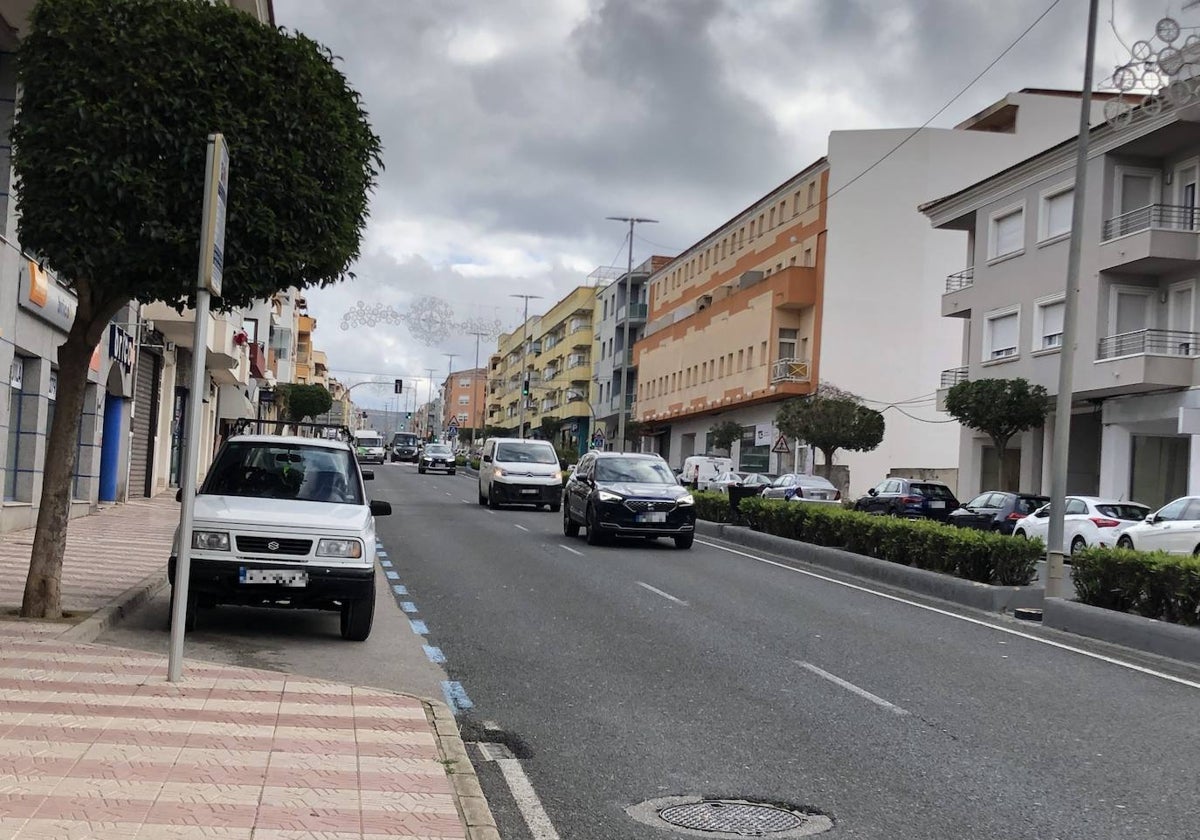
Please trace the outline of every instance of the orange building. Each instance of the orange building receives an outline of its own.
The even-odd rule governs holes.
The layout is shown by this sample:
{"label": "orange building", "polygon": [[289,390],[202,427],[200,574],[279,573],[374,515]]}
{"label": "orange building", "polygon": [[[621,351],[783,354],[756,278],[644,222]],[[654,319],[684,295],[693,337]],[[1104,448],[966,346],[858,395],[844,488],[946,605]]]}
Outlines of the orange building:
{"label": "orange building", "polygon": [[793,467],[792,457],[770,453],[777,436],[773,421],[781,400],[810,393],[818,380],[828,162],[823,157],[703,238],[650,277],[649,317],[644,336],[633,348],[638,372],[636,415],[649,437],[644,446],[659,452],[676,466],[693,454],[715,454],[707,435],[714,424],[731,420],[744,427],[736,468],[763,471]]}
{"label": "orange building", "polygon": [[442,429],[448,429],[451,419],[455,420],[460,430],[476,429],[478,438],[486,421],[485,408],[487,381],[487,372],[485,367],[452,372],[442,384]]}

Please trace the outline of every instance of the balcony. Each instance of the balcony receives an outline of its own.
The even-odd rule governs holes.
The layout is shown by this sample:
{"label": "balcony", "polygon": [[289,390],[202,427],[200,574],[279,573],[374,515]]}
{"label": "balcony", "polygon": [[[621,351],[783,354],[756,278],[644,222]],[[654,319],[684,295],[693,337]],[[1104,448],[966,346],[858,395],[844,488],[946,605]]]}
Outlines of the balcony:
{"label": "balcony", "polygon": [[635,303],[628,307],[623,306],[618,309],[616,319],[618,324],[623,323],[626,319],[626,314],[628,310],[628,319],[631,323],[644,323],[648,315],[648,304],[642,303]]}
{"label": "balcony", "polygon": [[[622,405],[621,395],[616,395],[610,399],[610,409],[615,412],[620,412]],[[625,407],[628,412],[632,413],[636,403],[634,395],[626,395],[625,400]]]}
{"label": "balcony", "polygon": [[1156,204],[1137,209],[1105,221],[1099,251],[1099,270],[1114,270],[1134,274],[1159,274],[1182,268],[1200,259],[1200,209],[1183,206]]}
{"label": "balcony", "polygon": [[635,365],[632,348],[624,352],[616,351],[612,357],[612,367],[618,369],[625,367],[634,367]]}
{"label": "balcony", "polygon": [[567,362],[567,368],[572,369],[580,367],[588,367],[590,364],[590,360],[586,355],[580,354],[575,354],[568,357]]}
{"label": "balcony", "polygon": [[969,380],[967,366],[942,370],[938,389],[936,393],[936,410],[945,412],[945,399],[949,389],[958,384]]}
{"label": "balcony", "polygon": [[772,364],[771,375],[772,384],[781,383],[806,383],[810,381],[810,363],[808,359],[784,358],[778,360]]}
{"label": "balcony", "polygon": [[[241,331],[241,318],[236,325],[231,315],[224,313],[210,313],[206,339],[206,366],[218,384],[244,384],[250,372],[247,346],[234,344],[234,335]],[[168,340],[183,348],[191,350],[193,346],[195,311],[187,308],[181,313],[165,303],[157,302],[146,306],[144,312],[145,318],[154,322],[156,328]]]}
{"label": "balcony", "polygon": [[1102,338],[1098,343],[1096,367],[1102,374],[1097,388],[1089,392],[1089,397],[1141,392],[1165,388],[1188,387],[1196,383],[1196,358],[1200,351],[1200,334],[1190,332],[1147,329]]}
{"label": "balcony", "polygon": [[941,308],[943,317],[969,317],[971,313],[971,308],[966,296],[960,293],[973,287],[974,283],[974,268],[970,267],[962,271],[947,276]]}
{"label": "balcony", "polygon": [[1097,360],[1106,360],[1135,355],[1149,355],[1190,357],[1200,353],[1200,334],[1190,332],[1154,329],[1146,329],[1105,337],[1100,340],[1097,355]]}

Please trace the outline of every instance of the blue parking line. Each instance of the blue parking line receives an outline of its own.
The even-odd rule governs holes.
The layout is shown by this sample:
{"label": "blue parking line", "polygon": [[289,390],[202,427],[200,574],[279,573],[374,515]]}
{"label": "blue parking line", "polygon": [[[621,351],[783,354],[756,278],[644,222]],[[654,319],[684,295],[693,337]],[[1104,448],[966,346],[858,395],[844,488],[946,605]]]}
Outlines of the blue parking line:
{"label": "blue parking line", "polygon": [[442,686],[443,694],[446,700],[447,705],[452,709],[455,714],[461,711],[467,710],[472,708],[473,704],[460,683],[456,681],[443,681]]}
{"label": "blue parking line", "polygon": [[377,555],[381,560],[385,560],[389,558],[389,554],[385,551],[377,550]]}
{"label": "blue parking line", "polygon": [[386,577],[390,580],[398,580],[399,576],[398,572],[389,570],[385,572]]}
{"label": "blue parking line", "polygon": [[416,605],[410,601],[405,601],[400,604],[401,609],[406,613],[414,613],[418,612]]}
{"label": "blue parking line", "polygon": [[425,644],[427,645],[423,645],[423,649],[428,659],[435,664],[445,664],[446,658],[440,648]]}
{"label": "blue parking line", "polygon": [[396,595],[407,595],[408,593],[406,586],[396,584],[398,585],[393,585],[393,590]]}
{"label": "blue parking line", "polygon": [[410,620],[410,624],[414,633],[421,635],[427,635],[429,631],[424,620]]}
{"label": "blue parking line", "polygon": [[382,567],[387,568],[391,568],[393,565],[392,561],[388,560],[381,560],[380,563]]}

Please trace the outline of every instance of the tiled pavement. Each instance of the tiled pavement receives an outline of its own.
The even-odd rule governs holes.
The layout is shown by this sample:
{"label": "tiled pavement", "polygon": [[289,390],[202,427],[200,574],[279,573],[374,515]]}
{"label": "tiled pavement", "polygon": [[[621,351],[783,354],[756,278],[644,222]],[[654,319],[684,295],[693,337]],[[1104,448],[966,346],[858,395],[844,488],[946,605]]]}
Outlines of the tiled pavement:
{"label": "tiled pavement", "polygon": [[[62,588],[62,607],[69,612],[86,612],[99,609],[152,573],[165,570],[173,536],[179,517],[179,506],[172,494],[164,494],[152,499],[139,499],[104,509],[99,513],[70,520],[63,567]],[[0,609],[20,606],[35,532],[31,529],[0,535]]]}

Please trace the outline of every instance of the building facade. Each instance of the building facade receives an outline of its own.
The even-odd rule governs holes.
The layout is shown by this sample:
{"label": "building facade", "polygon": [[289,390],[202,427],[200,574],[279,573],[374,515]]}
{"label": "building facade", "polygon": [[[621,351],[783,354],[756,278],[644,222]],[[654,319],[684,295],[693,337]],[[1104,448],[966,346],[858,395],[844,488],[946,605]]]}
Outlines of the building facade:
{"label": "building facade", "polygon": [[473,431],[477,438],[482,431],[486,418],[485,407],[487,384],[487,369],[481,367],[452,372],[441,385],[443,409],[441,424],[443,430],[449,430],[452,419],[458,430],[459,438],[465,433],[469,439]]}
{"label": "building facade", "polygon": [[[1200,494],[1200,335],[1197,331],[1197,278],[1200,274],[1200,223],[1196,195],[1200,185],[1200,129],[1191,110],[1167,110],[1155,116],[1142,113],[1125,128],[1101,125],[1091,131],[1082,236],[1067,491],[1135,500],[1154,507],[1181,495]],[[1068,241],[1071,224],[1076,146],[1073,138],[922,209],[940,231],[955,231],[964,265],[945,284],[939,312],[959,333],[960,359],[941,375],[942,396],[952,384],[965,379],[1022,377],[1057,393]],[[1042,428],[1025,433],[1010,443],[1007,483],[1041,493],[1049,490],[1055,416]],[[971,430],[962,431],[958,446],[965,494],[989,488],[997,481],[996,458],[990,443]]]}

